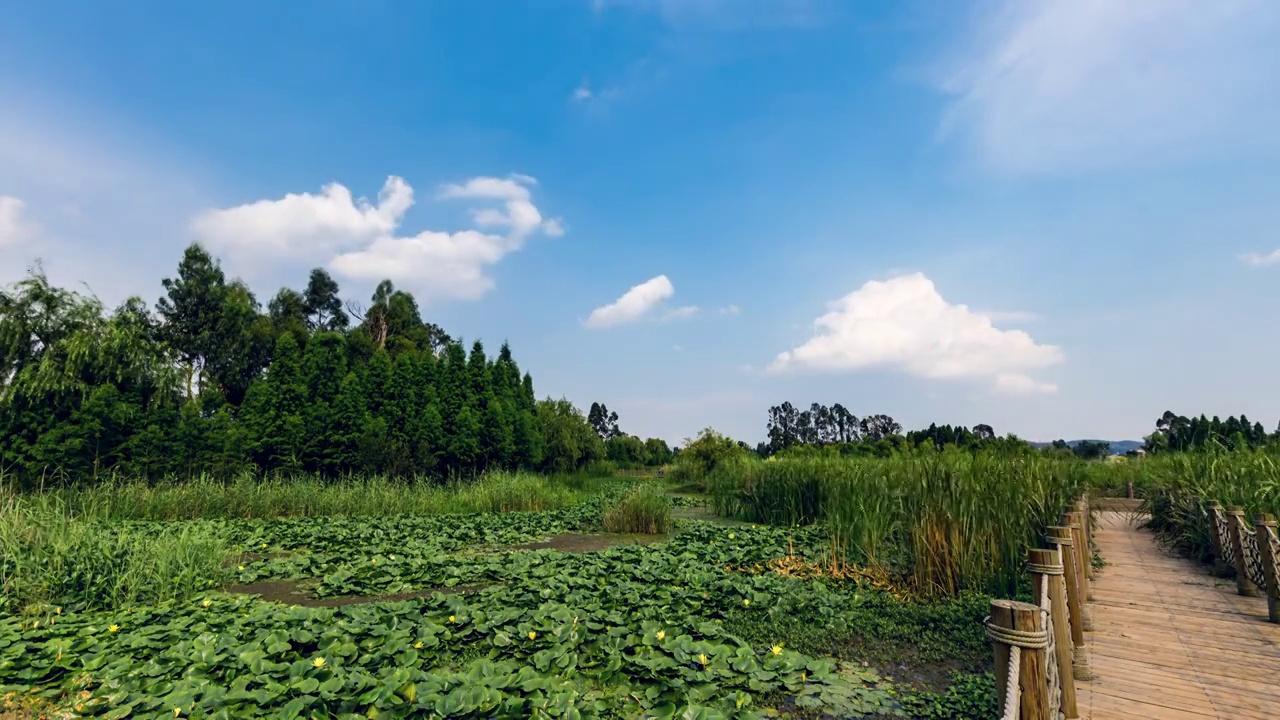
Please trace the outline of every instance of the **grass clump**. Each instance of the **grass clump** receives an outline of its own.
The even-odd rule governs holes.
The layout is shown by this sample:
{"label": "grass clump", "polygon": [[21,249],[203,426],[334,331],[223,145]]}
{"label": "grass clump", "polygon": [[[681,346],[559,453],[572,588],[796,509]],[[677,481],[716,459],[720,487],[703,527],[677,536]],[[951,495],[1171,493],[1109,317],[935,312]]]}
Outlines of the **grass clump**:
{"label": "grass clump", "polygon": [[46,503],[33,505],[11,495],[0,500],[0,612],[21,612],[55,603],[71,609],[103,609],[134,604],[186,599],[220,584],[226,574],[225,563],[232,551],[214,527],[201,524],[174,526],[150,525],[113,525],[72,514]]}
{"label": "grass clump", "polygon": [[583,493],[553,482],[542,476],[525,472],[500,472],[487,473],[474,483],[461,488],[458,499],[459,504],[474,512],[517,512],[554,510],[566,507],[582,499]]}
{"label": "grass clump", "polygon": [[666,534],[672,523],[672,502],[659,489],[649,485],[643,485],[603,512],[602,524],[606,532],[634,534]]}

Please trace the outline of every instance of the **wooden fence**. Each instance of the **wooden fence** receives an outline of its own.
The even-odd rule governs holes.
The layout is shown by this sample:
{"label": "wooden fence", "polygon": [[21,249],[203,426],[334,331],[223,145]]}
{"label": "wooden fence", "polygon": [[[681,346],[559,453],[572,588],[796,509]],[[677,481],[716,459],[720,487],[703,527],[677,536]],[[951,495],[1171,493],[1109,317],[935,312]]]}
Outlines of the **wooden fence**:
{"label": "wooden fence", "polygon": [[1060,525],[1046,528],[1046,548],[1028,550],[1027,568],[1032,580],[1033,604],[1001,599],[992,600],[986,630],[993,644],[1002,720],[1054,720],[1079,718],[1074,681],[1092,678],[1086,653],[1084,631],[1093,630],[1086,603],[1090,598],[1089,582],[1093,574],[1090,511],[1086,500],[1081,499],[1070,512],[1064,514]]}
{"label": "wooden fence", "polygon": [[1243,508],[1238,506],[1224,507],[1215,501],[1199,504],[1204,525],[1203,529],[1209,536],[1213,551],[1214,572],[1224,577],[1235,576],[1238,594],[1248,597],[1267,596],[1268,618],[1272,623],[1280,623],[1280,538],[1277,534],[1277,522],[1274,516],[1267,514],[1258,515],[1251,528],[1245,517]]}

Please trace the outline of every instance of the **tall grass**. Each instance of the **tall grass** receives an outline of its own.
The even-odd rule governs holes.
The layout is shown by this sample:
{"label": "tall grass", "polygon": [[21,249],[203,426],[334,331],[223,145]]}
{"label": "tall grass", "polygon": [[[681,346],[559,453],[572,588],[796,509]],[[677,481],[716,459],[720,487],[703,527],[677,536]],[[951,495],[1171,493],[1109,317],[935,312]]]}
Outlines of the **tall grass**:
{"label": "tall grass", "polygon": [[136,603],[183,599],[219,584],[224,578],[230,549],[224,539],[208,526],[185,525],[151,526],[113,524],[80,516],[52,502],[31,503],[11,494],[0,496],[0,611],[20,612],[33,606],[56,603],[72,609],[101,609]]}
{"label": "tall grass", "polygon": [[820,521],[827,527],[836,562],[855,562],[907,572],[919,591],[950,595],[968,589],[1012,591],[1021,575],[1026,548],[1038,542],[1043,528],[1057,520],[1070,501],[1084,490],[1086,479],[1084,463],[1028,453],[985,453],[920,451],[879,459],[853,458],[801,458],[737,464],[720,468],[706,482],[719,508],[747,520],[777,524],[803,524]]}
{"label": "tall grass", "polygon": [[1141,470],[1149,489],[1142,505],[1151,518],[1147,524],[1165,544],[1190,557],[1203,561],[1210,557],[1212,549],[1209,526],[1202,505],[1204,501],[1216,500],[1225,506],[1242,505],[1249,520],[1261,512],[1280,516],[1280,460],[1272,453],[1264,451],[1214,451],[1161,455],[1145,459],[1136,464]]}
{"label": "tall grass", "polygon": [[75,516],[109,520],[175,520],[205,518],[263,518],[333,516],[377,516],[399,514],[435,514],[557,509],[574,503],[613,484],[599,479],[547,477],[530,472],[488,472],[475,481],[441,484],[421,479],[400,480],[377,476],[329,482],[312,476],[289,478],[261,478],[247,473],[225,483],[204,475],[184,482],[150,483],[117,478],[89,488],[63,488],[29,494],[30,503],[50,503]]}
{"label": "tall grass", "polygon": [[649,484],[643,484],[602,513],[602,525],[607,532],[616,533],[658,534],[667,533],[671,526],[673,514],[671,500],[661,489]]}

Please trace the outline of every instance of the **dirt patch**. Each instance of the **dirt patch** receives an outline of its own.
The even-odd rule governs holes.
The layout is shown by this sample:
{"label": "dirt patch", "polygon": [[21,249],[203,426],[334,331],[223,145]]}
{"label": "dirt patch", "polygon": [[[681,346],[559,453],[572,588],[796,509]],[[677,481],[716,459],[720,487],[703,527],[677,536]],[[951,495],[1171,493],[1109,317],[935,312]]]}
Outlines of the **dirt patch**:
{"label": "dirt patch", "polygon": [[545,541],[505,547],[509,550],[528,550],[551,549],[563,552],[580,553],[601,551],[611,547],[623,545],[644,545],[662,542],[669,539],[669,535],[661,534],[650,535],[642,534],[560,534]]}
{"label": "dirt patch", "polygon": [[275,580],[243,584],[231,585],[224,588],[225,592],[236,594],[261,595],[263,600],[308,607],[337,607],[357,604],[379,602],[391,602],[428,597],[437,592],[448,594],[463,594],[483,589],[489,585],[483,584],[447,587],[438,587],[399,593],[365,596],[345,596],[321,598],[311,597],[309,590],[309,584],[305,581]]}

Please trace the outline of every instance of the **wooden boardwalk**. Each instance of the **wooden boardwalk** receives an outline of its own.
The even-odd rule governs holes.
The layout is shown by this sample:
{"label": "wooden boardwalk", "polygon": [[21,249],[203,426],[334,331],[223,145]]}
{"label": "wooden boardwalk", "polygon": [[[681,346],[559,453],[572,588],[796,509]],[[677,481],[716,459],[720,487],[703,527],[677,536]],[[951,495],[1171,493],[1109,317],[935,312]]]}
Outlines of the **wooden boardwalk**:
{"label": "wooden boardwalk", "polygon": [[1203,720],[1207,718],[1251,720],[1280,719],[1280,625],[1267,622],[1266,599],[1239,597],[1233,581],[1213,578],[1206,569],[1161,551],[1150,532],[1140,529],[1131,513],[1100,512],[1092,536],[1108,566],[1096,573],[1091,585],[1094,601],[1088,604],[1095,628],[1086,638],[1094,680],[1077,682],[1079,715],[1087,720]]}

